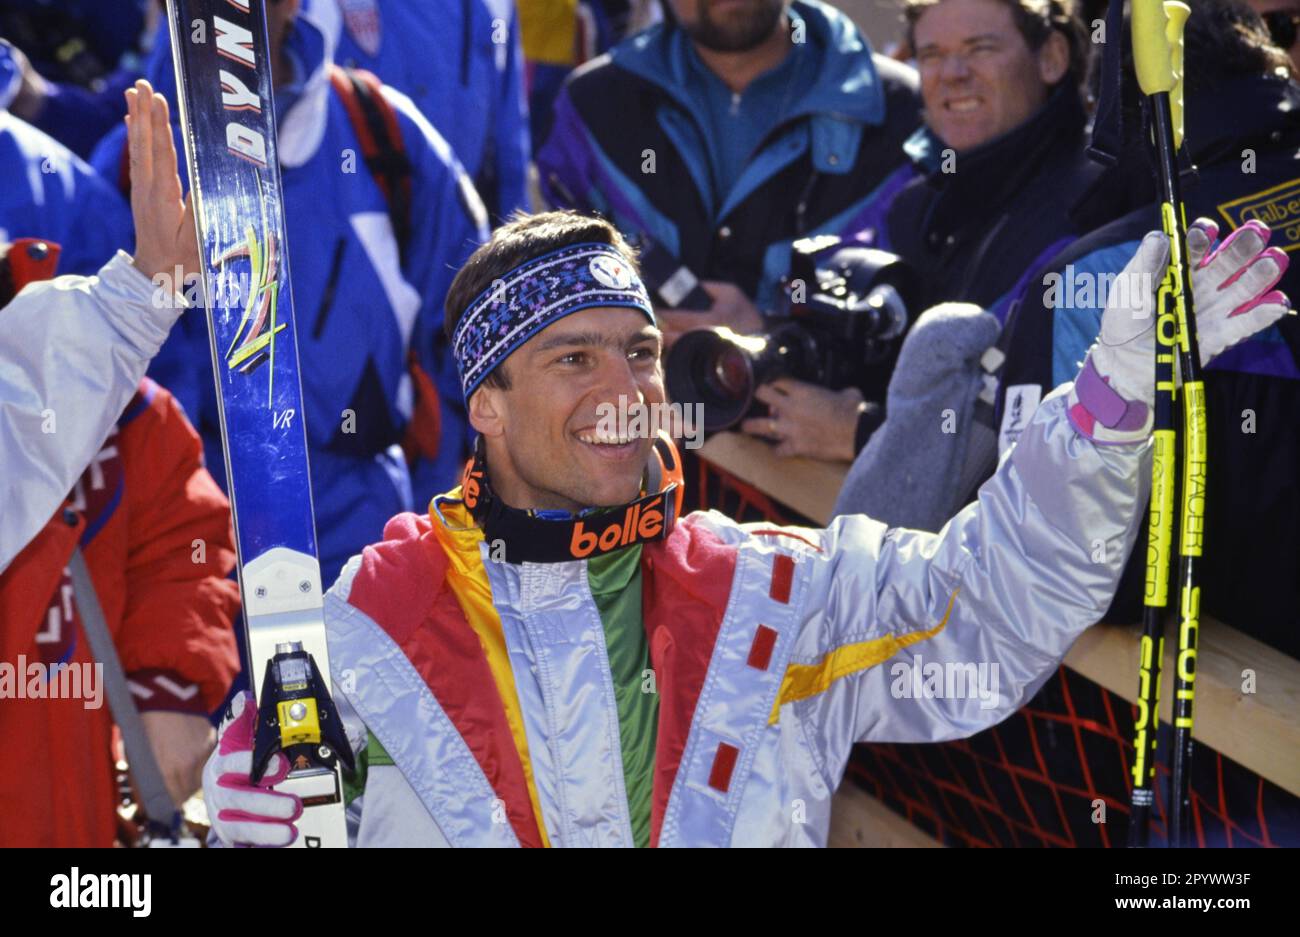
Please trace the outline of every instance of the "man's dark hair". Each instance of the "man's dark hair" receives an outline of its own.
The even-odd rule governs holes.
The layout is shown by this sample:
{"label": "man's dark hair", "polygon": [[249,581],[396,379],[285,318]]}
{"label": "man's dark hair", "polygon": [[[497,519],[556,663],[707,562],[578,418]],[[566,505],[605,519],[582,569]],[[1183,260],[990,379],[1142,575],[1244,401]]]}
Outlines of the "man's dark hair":
{"label": "man's dark hair", "polygon": [[[1010,9],[1015,26],[1032,52],[1039,51],[1053,32],[1060,32],[1066,39],[1069,51],[1069,69],[1061,81],[1072,80],[1076,86],[1082,86],[1088,74],[1090,50],[1084,25],[1071,0],[998,0]],[[903,7],[908,47],[915,53],[915,26],[925,12],[941,4],[945,0],[904,0]]]}
{"label": "man's dark hair", "polygon": [[1290,71],[1290,61],[1286,51],[1276,46],[1260,15],[1247,5],[1231,0],[1198,0],[1185,28],[1186,64],[1185,92],[1190,95],[1198,91],[1216,87],[1224,81],[1239,77],[1279,74],[1284,78]]}
{"label": "man's dark hair", "polygon": [[[583,243],[601,243],[613,246],[636,271],[636,253],[614,226],[600,217],[567,210],[529,214],[518,212],[505,224],[495,230],[489,240],[475,251],[458,272],[449,288],[445,303],[444,329],[449,342],[462,316],[475,299],[523,263],[567,246]],[[484,384],[503,389],[511,388],[503,362],[484,379]]]}
{"label": "man's dark hair", "polygon": [[[1281,81],[1290,74],[1291,66],[1287,52],[1275,45],[1260,15],[1244,3],[1233,0],[1198,0],[1184,28],[1185,66],[1184,94],[1194,99],[1199,93],[1212,90],[1236,78],[1275,76]],[[1137,128],[1141,121],[1141,93],[1135,78],[1131,44],[1126,42],[1123,49],[1123,79],[1122,102],[1125,124]],[[1132,25],[1126,15],[1124,28],[1127,34]]]}

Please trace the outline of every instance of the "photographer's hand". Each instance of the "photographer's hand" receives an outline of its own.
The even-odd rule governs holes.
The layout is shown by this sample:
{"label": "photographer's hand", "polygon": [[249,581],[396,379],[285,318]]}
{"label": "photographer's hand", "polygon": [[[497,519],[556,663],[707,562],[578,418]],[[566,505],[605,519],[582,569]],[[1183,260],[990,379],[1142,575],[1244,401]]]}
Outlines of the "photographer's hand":
{"label": "photographer's hand", "polygon": [[788,378],[781,378],[757,388],[755,396],[768,406],[770,416],[746,419],[741,426],[743,432],[777,442],[775,451],[778,456],[787,457],[799,456],[828,461],[852,461],[855,457],[855,437],[860,415],[866,404],[857,387],[836,391]]}
{"label": "photographer's hand", "polygon": [[760,332],[763,327],[763,318],[756,306],[739,287],[732,283],[704,280],[699,284],[712,298],[713,304],[709,310],[696,311],[656,309],[656,317],[664,334],[664,346],[666,351],[684,333],[699,329],[725,326],[740,334]]}

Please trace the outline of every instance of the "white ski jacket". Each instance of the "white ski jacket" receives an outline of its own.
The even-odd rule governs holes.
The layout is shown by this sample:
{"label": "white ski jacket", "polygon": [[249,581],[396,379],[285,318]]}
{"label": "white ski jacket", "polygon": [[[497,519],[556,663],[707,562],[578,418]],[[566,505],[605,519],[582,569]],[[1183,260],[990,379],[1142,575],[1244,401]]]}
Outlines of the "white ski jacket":
{"label": "white ski jacket", "polygon": [[0,572],[47,522],[101,446],[184,307],[178,298],[170,302],[154,303],[155,288],[146,276],[132,266],[131,257],[120,251],[93,277],[66,275],[26,286],[0,313]]}
{"label": "white ski jacket", "polygon": [[[1008,717],[1036,692],[1082,632],[1104,614],[1139,527],[1150,476],[1150,444],[1096,445],[1071,424],[1065,384],[1043,402],[1017,446],[971,503],[936,534],[892,528],[861,515],[838,518],[827,530],[737,524],[716,512],[689,514],[663,543],[644,547],[640,586],[660,708],[651,839],[658,846],[821,846],[827,842],[832,796],[857,741],[934,742],[969,736]],[[384,541],[352,561],[326,597],[325,616],[336,701],[364,775],[348,808],[350,843],[359,846],[632,845],[633,837],[625,792],[611,667],[585,559],[551,564],[494,562],[482,535],[454,505],[421,519],[408,514],[391,521]]]}

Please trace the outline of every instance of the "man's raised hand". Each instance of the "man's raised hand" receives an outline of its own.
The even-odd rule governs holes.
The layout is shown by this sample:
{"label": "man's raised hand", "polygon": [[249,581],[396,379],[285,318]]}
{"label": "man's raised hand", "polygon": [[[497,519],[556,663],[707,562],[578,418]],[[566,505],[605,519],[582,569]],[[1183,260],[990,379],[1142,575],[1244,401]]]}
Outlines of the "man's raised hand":
{"label": "man's raised hand", "polygon": [[200,265],[191,203],[188,197],[182,199],[176,151],[171,131],[167,101],[143,79],[126,91],[129,165],[131,188],[130,198],[136,236],[133,264],[151,280],[160,275],[173,276],[176,268],[180,266],[182,282],[171,283],[172,290],[180,294],[184,289],[183,278],[199,273]]}
{"label": "man's raised hand", "polygon": [[[1098,336],[1071,391],[1070,415],[1079,429],[1097,443],[1127,443],[1146,439],[1153,422],[1156,289],[1164,277],[1169,253],[1169,239],[1161,232],[1150,232],[1112,286]],[[1269,327],[1290,311],[1290,300],[1274,288],[1286,270],[1290,259],[1281,249],[1267,247],[1271,231],[1262,222],[1248,221],[1213,249],[1219,229],[1212,220],[1201,218],[1188,227],[1187,242],[1196,330],[1203,365],[1231,346]]]}

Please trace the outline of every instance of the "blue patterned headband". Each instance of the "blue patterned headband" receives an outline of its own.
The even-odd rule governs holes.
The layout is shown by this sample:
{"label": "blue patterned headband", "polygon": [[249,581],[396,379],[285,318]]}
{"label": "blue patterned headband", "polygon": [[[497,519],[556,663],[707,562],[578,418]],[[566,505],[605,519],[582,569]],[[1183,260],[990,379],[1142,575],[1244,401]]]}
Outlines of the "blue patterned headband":
{"label": "blue patterned headband", "polygon": [[544,328],[573,312],[589,307],[618,306],[641,309],[654,325],[653,308],[641,279],[628,262],[613,246],[601,243],[574,244],[527,261],[476,297],[458,322],[452,338],[452,348],[466,401],[483,380],[511,353]]}

